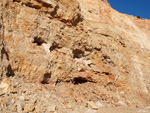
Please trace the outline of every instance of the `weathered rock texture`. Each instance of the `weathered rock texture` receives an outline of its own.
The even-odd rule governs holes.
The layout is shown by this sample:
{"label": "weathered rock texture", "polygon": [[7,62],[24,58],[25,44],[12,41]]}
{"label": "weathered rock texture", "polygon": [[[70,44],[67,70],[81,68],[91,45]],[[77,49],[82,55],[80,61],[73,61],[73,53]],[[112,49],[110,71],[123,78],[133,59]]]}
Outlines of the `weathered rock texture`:
{"label": "weathered rock texture", "polygon": [[[39,95],[34,98],[40,98],[40,95],[36,89],[40,84],[47,89],[49,95],[54,95],[60,99],[56,102],[58,106],[70,102],[76,104],[79,102],[88,107],[87,101],[97,102],[98,101],[117,106],[124,105],[136,107],[146,107],[150,106],[150,46],[150,20],[142,19],[120,13],[113,9],[111,7],[107,0],[0,0],[0,78],[2,80],[7,78],[11,87],[17,88],[12,81],[20,81],[21,86],[23,89],[24,84],[39,84],[32,87],[28,87],[34,90],[33,95]],[[34,106],[27,103],[24,108],[18,108],[22,105],[16,103],[9,111],[14,110],[23,110],[26,112],[47,112],[42,109],[34,108]],[[65,108],[58,107],[58,112],[70,112],[74,110],[70,105],[67,105],[66,110],[67,108],[71,111],[65,111]],[[12,93],[7,91],[11,98],[18,92]],[[7,97],[7,94],[5,90],[5,92],[0,95]],[[2,90],[6,87],[1,84]],[[46,98],[46,102],[51,101]],[[18,95],[22,95],[22,93],[18,93]],[[54,105],[51,109],[55,109]],[[16,90],[21,91],[21,88]]]}

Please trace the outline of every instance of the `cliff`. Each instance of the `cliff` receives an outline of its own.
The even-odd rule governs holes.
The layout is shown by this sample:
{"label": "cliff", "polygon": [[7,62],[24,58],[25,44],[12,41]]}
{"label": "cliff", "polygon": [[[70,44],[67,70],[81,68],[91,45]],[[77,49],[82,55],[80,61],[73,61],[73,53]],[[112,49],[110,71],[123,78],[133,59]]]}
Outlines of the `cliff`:
{"label": "cliff", "polygon": [[56,112],[60,113],[83,112],[89,113],[96,112],[101,113],[102,107],[117,106],[134,107],[136,113],[138,109],[144,109],[147,113],[150,106],[150,62],[150,20],[144,19],[140,19],[136,17],[120,13],[113,9],[111,7],[107,0],[1,0],[0,3],[0,76],[1,83],[0,88],[1,94],[0,92],[1,111],[18,112],[33,112],[37,113],[42,112]]}

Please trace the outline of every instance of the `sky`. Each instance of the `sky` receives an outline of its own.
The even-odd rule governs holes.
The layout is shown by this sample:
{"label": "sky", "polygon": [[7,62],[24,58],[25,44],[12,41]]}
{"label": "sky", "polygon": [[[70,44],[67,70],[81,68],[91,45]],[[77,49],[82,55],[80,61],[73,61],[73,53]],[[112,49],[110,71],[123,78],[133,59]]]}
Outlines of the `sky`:
{"label": "sky", "polygon": [[108,1],[113,9],[114,9],[120,12],[131,15],[135,16],[139,16],[146,19],[150,19],[150,0],[108,0]]}

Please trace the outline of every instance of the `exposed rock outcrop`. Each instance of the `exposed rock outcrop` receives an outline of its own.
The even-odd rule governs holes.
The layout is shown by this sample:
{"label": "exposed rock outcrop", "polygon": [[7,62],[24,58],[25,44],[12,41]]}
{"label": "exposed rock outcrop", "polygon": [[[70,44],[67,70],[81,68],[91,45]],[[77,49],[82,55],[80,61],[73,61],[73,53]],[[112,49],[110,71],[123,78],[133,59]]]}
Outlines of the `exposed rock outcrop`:
{"label": "exposed rock outcrop", "polygon": [[[108,105],[117,105],[115,106],[125,105],[135,107],[146,107],[150,105],[150,70],[149,72],[150,64],[150,20],[144,19],[139,19],[133,16],[120,13],[113,9],[111,7],[107,0],[2,0],[0,3],[0,60],[0,80],[7,78],[10,82],[11,86],[8,92],[13,99],[15,93],[16,94],[21,95],[22,89],[18,89],[25,87],[33,88],[33,91],[31,95],[40,95],[41,93],[38,87],[45,87],[44,91],[48,96],[52,95],[56,103],[63,103],[67,106],[68,110],[65,112],[76,111],[70,106],[75,106],[72,104],[78,104],[78,107],[83,105],[85,108],[87,101],[91,101],[95,102],[100,101]],[[15,105],[9,111],[18,109],[21,113],[25,105],[26,111],[46,112],[44,107],[40,110],[33,105],[41,106],[37,103],[42,103],[39,99],[34,103],[25,102],[21,104],[16,103],[20,100],[16,100],[13,105]],[[58,107],[52,105],[53,111],[56,107],[56,111],[63,112],[62,104],[58,104]],[[13,81],[19,81],[20,86],[16,86]],[[14,92],[10,90],[17,88],[18,92]],[[48,102],[48,97],[43,101]],[[27,91],[23,93],[28,96]],[[35,96],[36,99],[41,97]],[[59,96],[59,100],[55,99]],[[6,93],[0,96],[5,96]],[[0,99],[1,102],[4,99]],[[79,103],[84,103],[81,105]],[[96,107],[97,110],[100,109]]]}

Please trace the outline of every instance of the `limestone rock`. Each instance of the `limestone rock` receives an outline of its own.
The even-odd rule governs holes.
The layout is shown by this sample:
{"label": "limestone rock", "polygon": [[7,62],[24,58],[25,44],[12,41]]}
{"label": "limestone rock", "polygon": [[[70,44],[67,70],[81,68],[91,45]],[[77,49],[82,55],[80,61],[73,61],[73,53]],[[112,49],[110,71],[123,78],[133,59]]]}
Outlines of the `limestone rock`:
{"label": "limestone rock", "polygon": [[17,111],[17,106],[16,105],[12,105],[10,109],[10,111],[15,112]]}
{"label": "limestone rock", "polygon": [[89,108],[91,108],[97,110],[98,108],[98,106],[92,101],[87,103]]}
{"label": "limestone rock", "polygon": [[91,109],[88,109],[88,110],[83,113],[95,113],[97,112]]}
{"label": "limestone rock", "polygon": [[7,79],[3,79],[0,85],[0,95],[5,94],[7,92],[10,85],[10,83]]}
{"label": "limestone rock", "polygon": [[105,106],[100,102],[98,100],[95,104],[98,108],[103,107]]}
{"label": "limestone rock", "polygon": [[47,111],[50,112],[55,112],[56,110],[56,105],[52,105],[48,106],[48,107]]}
{"label": "limestone rock", "polygon": [[22,102],[18,101],[17,104],[17,112],[19,113],[23,112],[24,106],[24,102]]}
{"label": "limestone rock", "polygon": [[26,104],[24,107],[24,111],[27,112],[32,112],[35,108],[33,104]]}

